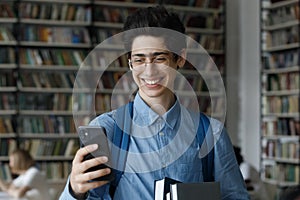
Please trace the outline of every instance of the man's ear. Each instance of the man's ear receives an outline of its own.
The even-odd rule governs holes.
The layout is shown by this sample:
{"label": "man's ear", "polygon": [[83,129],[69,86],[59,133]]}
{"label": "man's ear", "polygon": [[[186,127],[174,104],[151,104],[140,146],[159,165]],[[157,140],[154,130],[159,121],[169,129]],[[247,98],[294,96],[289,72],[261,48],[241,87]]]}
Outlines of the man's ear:
{"label": "man's ear", "polygon": [[177,61],[177,65],[180,69],[181,68],[184,66],[186,59],[186,49],[182,49]]}

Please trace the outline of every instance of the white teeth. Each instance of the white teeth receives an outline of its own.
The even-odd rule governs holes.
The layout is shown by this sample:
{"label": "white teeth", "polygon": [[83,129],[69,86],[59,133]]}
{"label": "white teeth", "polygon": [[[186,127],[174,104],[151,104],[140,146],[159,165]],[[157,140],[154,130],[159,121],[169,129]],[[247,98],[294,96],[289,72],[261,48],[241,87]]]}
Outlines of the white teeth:
{"label": "white teeth", "polygon": [[159,80],[145,80],[146,83],[149,84],[153,85],[159,82]]}

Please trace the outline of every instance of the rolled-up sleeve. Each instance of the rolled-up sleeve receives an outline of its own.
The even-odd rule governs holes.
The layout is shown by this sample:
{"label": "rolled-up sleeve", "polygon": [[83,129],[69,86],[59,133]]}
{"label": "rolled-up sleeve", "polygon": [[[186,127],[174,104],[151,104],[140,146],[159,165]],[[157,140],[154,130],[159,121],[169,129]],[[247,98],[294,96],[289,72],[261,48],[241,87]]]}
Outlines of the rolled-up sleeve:
{"label": "rolled-up sleeve", "polygon": [[59,198],[59,200],[78,200],[72,196],[69,190],[69,186],[70,182],[68,177],[67,184],[66,183],[65,187]]}

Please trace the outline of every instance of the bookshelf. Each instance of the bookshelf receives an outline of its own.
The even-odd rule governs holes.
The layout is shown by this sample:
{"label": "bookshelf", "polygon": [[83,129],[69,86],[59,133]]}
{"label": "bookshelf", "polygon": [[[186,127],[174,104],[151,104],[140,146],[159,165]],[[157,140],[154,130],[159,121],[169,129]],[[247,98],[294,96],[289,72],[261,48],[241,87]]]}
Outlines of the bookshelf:
{"label": "bookshelf", "polygon": [[[16,130],[14,126],[16,122],[15,120],[17,112],[17,106],[16,97],[17,93],[16,80],[17,67],[16,60],[16,53],[15,51],[17,43],[14,33],[17,21],[17,17],[14,10],[14,3],[15,2],[11,1],[6,3],[0,3],[0,43],[0,153],[0,161],[5,163],[1,168],[3,172],[5,168],[7,172],[8,167],[7,163],[8,159],[7,155],[10,151],[16,147]],[[9,180],[10,178],[4,174],[0,175],[5,179]]]}
{"label": "bookshelf", "polygon": [[280,189],[286,187],[300,184],[300,157],[299,153],[300,147],[299,93],[299,82],[300,62],[299,57],[300,53],[299,36],[299,23],[300,19],[299,6],[299,0],[283,0],[279,1],[271,0],[263,0],[261,3],[261,37],[262,41],[261,50],[261,170],[261,177],[265,182],[276,186]]}
{"label": "bookshelf", "polygon": [[[12,149],[17,145],[29,150],[36,160],[41,168],[46,171],[50,183],[63,185],[69,173],[74,152],[78,147],[78,141],[72,109],[76,110],[76,117],[82,119],[79,124],[86,124],[90,118],[91,104],[95,102],[96,115],[112,109],[111,102],[126,103],[126,95],[136,87],[129,81],[127,62],[125,55],[120,56],[108,67],[99,80],[95,94],[88,86],[83,85],[79,91],[73,91],[73,86],[79,67],[94,47],[110,36],[120,32],[126,16],[138,8],[156,5],[158,3],[163,3],[169,8],[179,13],[187,28],[188,35],[203,46],[216,64],[222,76],[225,76],[225,14],[224,7],[225,1],[215,0],[195,0],[183,4],[182,1],[157,1],[153,0],[145,1],[133,1],[71,0],[66,1],[52,0],[15,0],[0,4],[1,13],[10,13],[0,17],[0,47],[1,55],[6,55],[0,57],[0,89],[1,99],[14,100],[10,108],[5,107],[0,104],[0,148],[6,147],[5,151],[1,150],[0,161],[7,162],[8,149]],[[209,94],[205,85],[191,66],[187,65],[181,72],[194,88],[199,88],[196,92],[202,111],[207,113],[211,112],[210,98],[214,98],[215,107],[223,107],[224,103],[217,92]],[[116,56],[121,50],[120,46],[108,45],[105,52],[100,52],[86,72],[92,76],[102,70],[101,66],[106,66],[106,59]],[[206,57],[203,64],[203,72],[210,70],[206,67],[209,62]],[[190,49],[189,56],[195,56],[200,54],[196,50]],[[7,39],[3,39],[2,33],[12,36]],[[8,121],[11,125],[11,129],[6,128]],[[117,96],[111,96],[116,91]]]}
{"label": "bookshelf", "polygon": [[17,81],[18,95],[18,145],[23,148],[28,149],[38,163],[39,167],[45,171],[50,183],[55,186],[64,184],[69,174],[74,153],[79,147],[75,126],[73,121],[72,108],[72,101],[73,83],[80,65],[83,60],[92,47],[90,31],[91,21],[91,2],[84,0],[58,1],[40,0],[42,1],[30,0],[23,0],[17,2],[18,17],[19,22],[18,27],[18,52],[19,50],[18,68],[19,76]]}

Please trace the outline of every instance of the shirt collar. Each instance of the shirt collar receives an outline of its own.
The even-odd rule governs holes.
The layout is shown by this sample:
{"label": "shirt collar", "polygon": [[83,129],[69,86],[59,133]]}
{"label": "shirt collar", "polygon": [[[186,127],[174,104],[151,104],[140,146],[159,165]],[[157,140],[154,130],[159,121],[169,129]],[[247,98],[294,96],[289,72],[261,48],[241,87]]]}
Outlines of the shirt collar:
{"label": "shirt collar", "polygon": [[163,119],[167,125],[168,126],[173,130],[176,124],[176,123],[179,119],[180,115],[180,105],[177,99],[177,97],[175,103],[163,116],[160,116],[151,109],[143,100],[140,96],[138,92],[135,97],[134,102],[133,121],[136,123],[143,126],[151,125],[155,123],[159,118]]}

